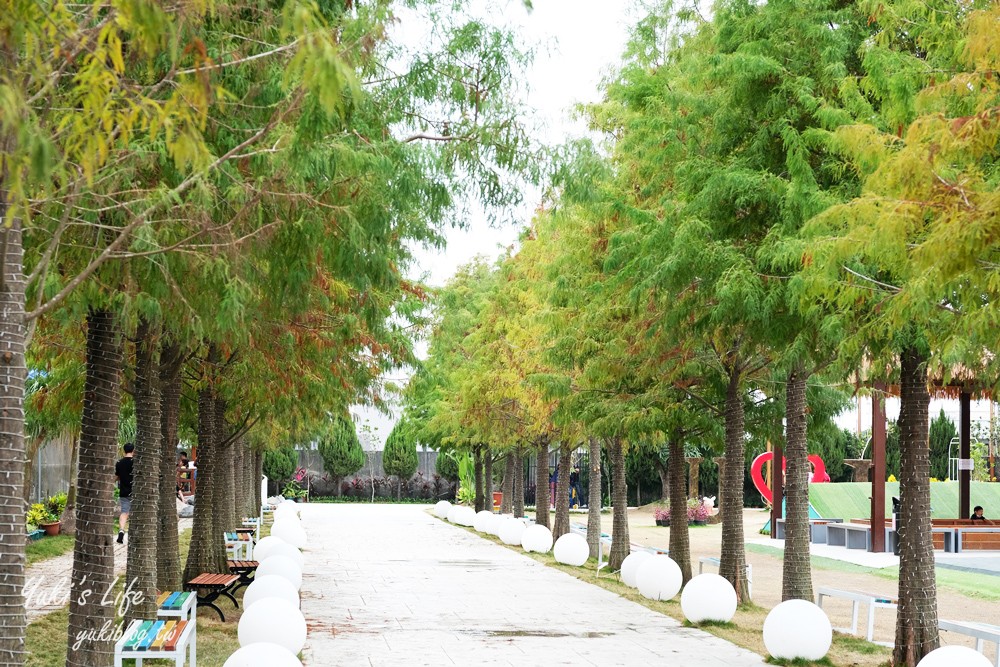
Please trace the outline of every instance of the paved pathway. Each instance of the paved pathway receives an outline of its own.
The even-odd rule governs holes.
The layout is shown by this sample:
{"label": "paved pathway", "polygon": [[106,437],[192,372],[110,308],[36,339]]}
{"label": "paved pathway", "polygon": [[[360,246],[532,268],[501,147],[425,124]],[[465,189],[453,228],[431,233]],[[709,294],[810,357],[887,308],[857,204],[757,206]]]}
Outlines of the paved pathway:
{"label": "paved pathway", "polygon": [[662,664],[677,667],[745,667],[765,664],[758,656],[704,632],[682,627],[674,620],[434,518],[417,505],[323,505],[303,505],[302,517],[310,539],[302,588],[302,609],[310,628],[303,663],[311,667],[330,665],[633,665]]}

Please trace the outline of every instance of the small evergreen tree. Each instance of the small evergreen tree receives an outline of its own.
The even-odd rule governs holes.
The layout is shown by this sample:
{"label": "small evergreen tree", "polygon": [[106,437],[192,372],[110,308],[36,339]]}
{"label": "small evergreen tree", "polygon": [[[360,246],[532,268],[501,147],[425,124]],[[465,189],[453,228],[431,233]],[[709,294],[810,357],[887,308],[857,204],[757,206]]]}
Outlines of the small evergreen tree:
{"label": "small evergreen tree", "polygon": [[342,477],[356,472],[364,465],[365,457],[352,420],[347,416],[337,416],[333,421],[329,429],[320,436],[318,445],[325,469],[336,481],[337,494],[340,495],[340,488]]}
{"label": "small evergreen tree", "polygon": [[443,478],[453,482],[457,481],[459,477],[458,465],[454,457],[443,451],[439,451],[436,460],[435,466],[437,474]]}
{"label": "small evergreen tree", "polygon": [[930,424],[929,431],[931,476],[940,479],[948,479],[948,456],[950,443],[958,434],[956,426],[946,415],[942,408],[939,414]]}
{"label": "small evergreen tree", "polygon": [[400,420],[394,427],[387,439],[383,453],[383,468],[387,474],[396,476],[398,480],[397,489],[397,499],[401,499],[401,488],[404,481],[412,476],[418,467],[418,458],[416,446],[416,441],[406,420]]}
{"label": "small evergreen tree", "polygon": [[281,483],[292,477],[295,472],[298,461],[298,455],[296,451],[293,447],[283,447],[278,449],[265,451],[262,465],[264,474],[280,486]]}

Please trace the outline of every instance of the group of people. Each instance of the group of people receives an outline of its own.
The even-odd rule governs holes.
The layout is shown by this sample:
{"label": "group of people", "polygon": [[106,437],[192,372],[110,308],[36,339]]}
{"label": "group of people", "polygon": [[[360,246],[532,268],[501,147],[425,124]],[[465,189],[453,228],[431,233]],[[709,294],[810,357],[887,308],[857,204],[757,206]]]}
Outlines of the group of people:
{"label": "group of people", "polygon": [[[580,469],[577,465],[570,474],[569,483],[569,508],[574,509],[582,507],[582,493],[580,487]],[[558,482],[558,470],[554,468],[550,468],[549,482],[550,486],[550,502],[553,507],[555,506],[556,489]]]}
{"label": "group of people", "polygon": [[[127,531],[128,518],[131,508],[131,498],[133,483],[133,467],[135,447],[134,443],[130,442],[123,445],[123,457],[116,462],[115,473],[119,491],[119,497],[121,508],[119,518],[119,531],[116,542],[123,545]],[[178,471],[182,469],[192,469],[192,476],[196,476],[196,470],[193,462],[189,461],[187,452],[181,449],[177,465]],[[184,496],[178,484],[176,488],[177,497],[180,501],[184,502]]]}

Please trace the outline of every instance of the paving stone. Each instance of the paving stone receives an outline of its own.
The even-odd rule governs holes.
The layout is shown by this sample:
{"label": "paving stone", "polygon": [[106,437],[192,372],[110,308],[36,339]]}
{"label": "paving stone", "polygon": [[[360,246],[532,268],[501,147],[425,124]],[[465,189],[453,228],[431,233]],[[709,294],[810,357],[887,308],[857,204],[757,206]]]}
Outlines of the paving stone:
{"label": "paving stone", "polygon": [[423,507],[411,505],[314,505],[302,506],[302,519],[309,537],[302,588],[302,607],[309,629],[303,663],[312,667],[331,665],[633,665],[662,664],[680,667],[744,667],[765,665],[761,657],[707,633],[680,625],[674,620],[428,515]]}

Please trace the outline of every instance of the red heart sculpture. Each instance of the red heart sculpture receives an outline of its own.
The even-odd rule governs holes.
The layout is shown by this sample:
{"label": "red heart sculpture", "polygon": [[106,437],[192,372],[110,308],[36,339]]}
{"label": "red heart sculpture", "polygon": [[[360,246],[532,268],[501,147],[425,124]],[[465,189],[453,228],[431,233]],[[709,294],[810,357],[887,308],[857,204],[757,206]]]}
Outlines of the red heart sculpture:
{"label": "red heart sculpture", "polygon": [[[768,504],[773,504],[773,494],[763,478],[762,471],[764,465],[768,462],[773,460],[773,452],[765,452],[756,457],[751,465],[750,474],[755,486]],[[810,479],[810,483],[822,483],[829,482],[830,478],[826,471],[825,463],[819,455],[812,454],[807,457],[814,469]],[[785,472],[787,461],[783,456],[782,463],[782,472]]]}

